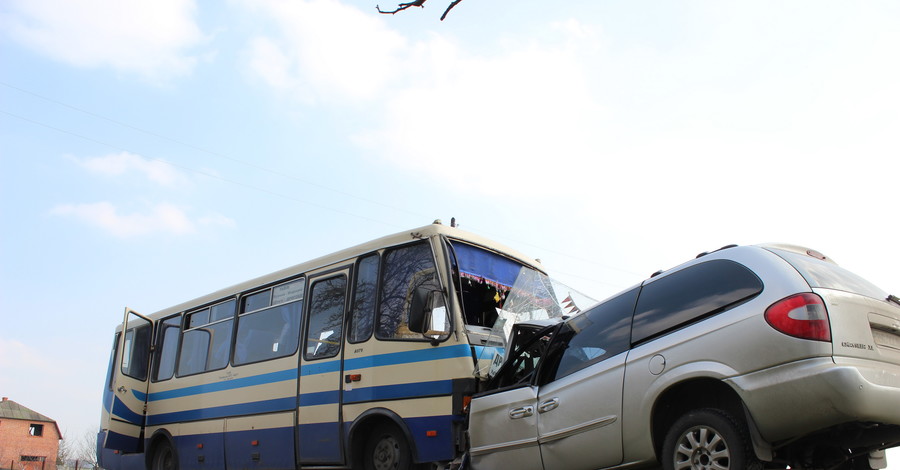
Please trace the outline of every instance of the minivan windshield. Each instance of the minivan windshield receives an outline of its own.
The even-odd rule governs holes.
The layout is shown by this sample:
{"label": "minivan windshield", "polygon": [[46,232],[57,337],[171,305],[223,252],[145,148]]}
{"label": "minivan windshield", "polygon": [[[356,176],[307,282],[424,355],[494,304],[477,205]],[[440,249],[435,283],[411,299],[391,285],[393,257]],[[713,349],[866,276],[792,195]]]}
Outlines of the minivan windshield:
{"label": "minivan windshield", "polygon": [[790,263],[805,279],[811,287],[826,288],[850,292],[882,300],[888,297],[887,292],[879,288],[870,282],[858,275],[833,263],[801,254],[779,249],[771,250]]}

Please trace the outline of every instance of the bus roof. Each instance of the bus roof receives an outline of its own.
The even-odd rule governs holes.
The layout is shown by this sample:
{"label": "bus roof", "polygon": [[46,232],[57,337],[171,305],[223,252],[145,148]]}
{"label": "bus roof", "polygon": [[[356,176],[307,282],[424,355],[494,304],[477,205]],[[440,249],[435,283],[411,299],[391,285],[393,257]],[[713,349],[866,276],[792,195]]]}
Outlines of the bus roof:
{"label": "bus roof", "polygon": [[446,226],[437,220],[432,224],[382,237],[261,276],[240,283],[153,313],[149,317],[160,318],[212,303],[253,289],[275,283],[280,280],[285,279],[356,257],[383,248],[399,245],[420,239],[427,239],[437,235],[468,242],[503,254],[531,267],[544,271],[539,261],[510,248],[486,238],[454,227]]}

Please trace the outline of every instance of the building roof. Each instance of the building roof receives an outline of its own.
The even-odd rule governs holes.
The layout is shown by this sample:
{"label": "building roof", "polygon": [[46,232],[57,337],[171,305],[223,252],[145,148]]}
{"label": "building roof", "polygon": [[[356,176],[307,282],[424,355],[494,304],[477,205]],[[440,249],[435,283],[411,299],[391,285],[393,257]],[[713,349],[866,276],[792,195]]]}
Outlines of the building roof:
{"label": "building roof", "polygon": [[55,423],[55,420],[32,410],[20,404],[5,397],[4,396],[0,402],[0,418],[25,420],[30,421],[37,421]]}

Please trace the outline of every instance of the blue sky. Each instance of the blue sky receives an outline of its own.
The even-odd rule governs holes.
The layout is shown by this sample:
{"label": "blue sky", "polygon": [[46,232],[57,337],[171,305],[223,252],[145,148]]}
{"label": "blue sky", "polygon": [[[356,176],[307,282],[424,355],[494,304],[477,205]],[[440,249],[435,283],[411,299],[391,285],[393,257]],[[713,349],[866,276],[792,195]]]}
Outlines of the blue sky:
{"label": "blue sky", "polygon": [[463,228],[498,240],[542,260],[556,277],[600,299],[702,252],[732,243],[786,242],[812,246],[891,292],[900,291],[896,178],[900,171],[900,4],[892,1],[614,2],[575,0],[553,4],[533,1],[464,0],[440,23],[446,3],[436,0],[394,16],[376,14],[374,0],[103,1],[9,0],[0,3],[0,266],[0,392],[55,419],[74,433],[98,425],[101,386],[113,330],[125,306],[149,313],[250,278],[389,233],[456,217]]}

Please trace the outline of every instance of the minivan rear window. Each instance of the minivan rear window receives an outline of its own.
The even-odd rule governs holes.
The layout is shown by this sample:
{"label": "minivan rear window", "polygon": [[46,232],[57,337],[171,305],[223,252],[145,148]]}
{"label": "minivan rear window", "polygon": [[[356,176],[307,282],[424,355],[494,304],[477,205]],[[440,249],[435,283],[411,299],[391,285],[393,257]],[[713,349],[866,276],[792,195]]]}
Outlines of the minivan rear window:
{"label": "minivan rear window", "polygon": [[736,306],[758,295],[763,290],[763,284],[759,277],[743,265],[733,261],[720,259],[700,263],[651,281],[642,287],[635,311],[632,333],[632,344],[636,344],[660,335],[708,316],[720,313]]}
{"label": "minivan rear window", "polygon": [[811,287],[832,289],[850,292],[882,300],[888,297],[888,293],[856,274],[835,264],[798,253],[777,249],[770,249],[792,265],[805,279]]}

